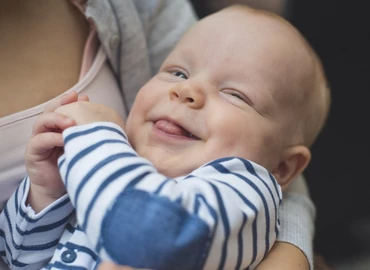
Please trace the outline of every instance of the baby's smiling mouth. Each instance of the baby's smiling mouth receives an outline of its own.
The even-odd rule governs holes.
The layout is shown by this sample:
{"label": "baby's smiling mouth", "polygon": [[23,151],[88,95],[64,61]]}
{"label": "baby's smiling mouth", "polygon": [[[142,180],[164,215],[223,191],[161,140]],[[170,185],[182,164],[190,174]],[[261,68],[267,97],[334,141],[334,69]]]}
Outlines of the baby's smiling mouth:
{"label": "baby's smiling mouth", "polygon": [[168,120],[163,120],[163,119],[155,122],[155,127],[165,133],[176,136],[181,136],[196,140],[200,139],[185,129],[181,126],[175,123]]}

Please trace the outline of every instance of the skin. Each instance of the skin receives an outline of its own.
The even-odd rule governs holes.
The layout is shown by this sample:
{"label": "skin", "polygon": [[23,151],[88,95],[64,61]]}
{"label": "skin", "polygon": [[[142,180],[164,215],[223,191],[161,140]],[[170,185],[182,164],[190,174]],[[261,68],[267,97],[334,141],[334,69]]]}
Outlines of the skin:
{"label": "skin", "polygon": [[31,204],[36,213],[40,211],[57,199],[64,195],[66,192],[60,176],[57,161],[63,151],[63,140],[61,131],[77,124],[74,120],[62,114],[54,112],[58,107],[77,101],[89,101],[88,97],[83,95],[79,97],[76,92],[72,92],[52,102],[47,106],[42,115],[38,118],[33,127],[32,136],[27,145],[25,152],[25,162],[27,173],[32,180],[30,184],[30,189],[26,204]]}
{"label": "skin", "polygon": [[146,270],[144,269],[133,268],[126,266],[120,266],[115,264],[111,262],[103,262],[100,266],[99,264],[98,270]]}
{"label": "skin", "polygon": [[[149,159],[160,172],[170,177],[187,174],[204,163],[219,157],[232,156],[244,157],[262,165],[271,171],[284,189],[294,177],[305,168],[310,158],[310,152],[304,145],[294,144],[299,138],[292,134],[295,112],[292,105],[292,90],[299,84],[309,68],[309,60],[299,39],[291,28],[281,22],[260,14],[245,15],[246,10],[232,8],[216,14],[200,22],[187,33],[163,64],[159,73],[155,76],[140,90],[126,124],[125,129],[132,145],[140,155]],[[65,115],[75,121],[77,125],[100,121],[110,121],[123,126],[111,110],[89,102],[76,102],[57,108],[56,112]],[[307,261],[304,256],[297,248],[293,247],[296,253],[290,265],[297,267],[291,269],[306,269]],[[288,244],[279,243],[276,253],[274,248],[268,258],[282,257],[280,252],[289,252],[293,248]],[[36,195],[45,186],[40,185],[34,191],[34,198],[41,198]],[[269,269],[269,260],[258,269]]]}
{"label": "skin", "polygon": [[288,243],[276,242],[273,246],[269,252],[267,257],[259,264],[256,270],[310,270],[309,265],[307,260],[303,253],[296,247]]}
{"label": "skin", "polygon": [[0,47],[0,118],[38,105],[48,101],[63,93],[78,81],[85,43],[89,30],[89,25],[82,13],[68,1],[64,0],[53,1],[45,0],[32,1],[14,0],[0,0],[0,34],[1,38]]}

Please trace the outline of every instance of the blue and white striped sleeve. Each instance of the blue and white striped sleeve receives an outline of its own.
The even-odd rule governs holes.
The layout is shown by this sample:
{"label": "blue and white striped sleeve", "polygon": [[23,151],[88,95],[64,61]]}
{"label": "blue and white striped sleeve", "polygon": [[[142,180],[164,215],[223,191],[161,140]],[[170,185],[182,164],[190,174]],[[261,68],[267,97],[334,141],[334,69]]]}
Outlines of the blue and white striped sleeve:
{"label": "blue and white striped sleeve", "polygon": [[247,269],[253,269],[267,253],[276,239],[279,227],[277,209],[281,202],[281,191],[274,178],[261,166],[240,158],[225,158],[213,161],[197,169],[183,179],[171,179],[157,172],[149,161],[138,156],[129,144],[125,134],[118,126],[108,123],[95,123],[89,125],[73,127],[63,132],[65,152],[59,161],[60,171],[72,203],[76,209],[78,222],[101,257],[125,265],[155,269]]}
{"label": "blue and white striped sleeve", "polygon": [[23,181],[19,187],[7,203],[0,216],[0,253],[2,257],[11,269],[41,269],[49,261],[53,254],[66,225],[74,211],[67,194],[36,214],[30,206],[25,205],[28,194],[30,183],[28,176]]}

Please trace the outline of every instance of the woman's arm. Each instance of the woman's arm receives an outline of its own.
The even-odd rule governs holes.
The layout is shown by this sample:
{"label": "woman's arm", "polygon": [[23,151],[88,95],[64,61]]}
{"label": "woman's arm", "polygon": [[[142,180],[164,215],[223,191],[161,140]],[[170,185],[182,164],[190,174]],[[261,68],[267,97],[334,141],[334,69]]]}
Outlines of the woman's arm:
{"label": "woman's arm", "polygon": [[279,212],[280,216],[281,230],[276,243],[268,254],[268,256],[262,261],[257,269],[259,270],[272,269],[283,269],[287,270],[292,269],[313,269],[313,242],[314,230],[315,208],[310,198],[304,177],[301,175],[294,181],[289,189],[285,193],[283,197],[284,198]]}
{"label": "woman's arm", "polygon": [[258,266],[255,270],[310,270],[309,265],[306,256],[295,246],[291,244],[283,242],[276,242],[272,248],[269,252],[267,256]]}
{"label": "woman's arm", "polygon": [[118,79],[124,98],[123,102],[129,110],[136,96],[137,92],[158,70],[164,59],[180,38],[189,27],[195,23],[197,19],[190,3],[185,0],[143,0],[139,1],[133,0],[120,1],[122,0],[98,1],[88,1],[86,16],[94,21],[96,26],[99,39],[107,55],[114,72]]}

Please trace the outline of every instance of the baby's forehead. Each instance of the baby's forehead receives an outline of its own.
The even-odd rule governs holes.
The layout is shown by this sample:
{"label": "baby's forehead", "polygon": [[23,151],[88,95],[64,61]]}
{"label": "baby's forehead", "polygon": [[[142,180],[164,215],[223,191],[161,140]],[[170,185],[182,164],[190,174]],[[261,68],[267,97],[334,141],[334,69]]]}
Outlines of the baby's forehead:
{"label": "baby's forehead", "polygon": [[247,39],[251,37],[265,40],[264,48],[274,49],[277,45],[284,46],[288,49],[292,49],[294,46],[294,51],[306,49],[304,45],[302,36],[291,24],[281,17],[272,13],[256,10],[243,6],[233,6],[215,13],[201,20],[194,27],[197,31],[189,31],[196,37],[201,32],[205,35],[221,40],[223,38],[239,36],[249,42],[253,42]]}
{"label": "baby's forehead", "polygon": [[252,28],[261,27],[265,27],[264,32],[261,32],[261,36],[269,32],[269,30],[284,29],[288,31],[294,31],[294,27],[290,23],[280,16],[276,14],[262,10],[253,9],[246,6],[237,6],[239,5],[226,8],[207,17],[202,20],[215,20],[211,23],[219,22],[221,24],[229,25],[227,24],[234,25],[239,24],[243,27]]}
{"label": "baby's forehead", "polygon": [[[185,35],[178,45],[177,49],[180,49],[180,55],[186,55],[186,59],[191,59],[193,54],[197,54],[195,60],[205,57],[207,51],[212,51],[212,56],[226,54],[228,58],[233,60],[232,64],[244,61],[243,65],[229,65],[224,68],[226,69],[234,68],[234,72],[240,73],[244,73],[255,76],[255,80],[264,80],[272,88],[285,89],[283,93],[280,92],[275,94],[285,94],[288,88],[296,88],[307,82],[312,74],[312,61],[310,53],[307,46],[305,45],[304,40],[296,29],[283,19],[276,15],[271,14],[242,7],[232,7],[223,10],[203,19]],[[223,57],[219,62],[214,64],[222,64]],[[211,56],[208,61],[214,61]]]}

